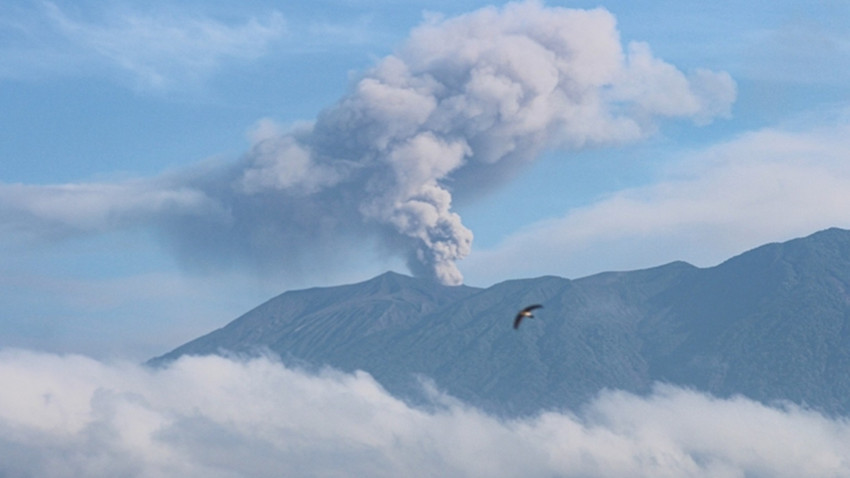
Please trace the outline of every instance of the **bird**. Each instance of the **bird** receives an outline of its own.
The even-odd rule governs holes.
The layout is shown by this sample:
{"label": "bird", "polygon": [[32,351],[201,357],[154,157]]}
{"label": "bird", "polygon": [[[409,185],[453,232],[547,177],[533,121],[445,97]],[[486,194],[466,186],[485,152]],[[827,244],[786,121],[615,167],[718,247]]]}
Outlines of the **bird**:
{"label": "bird", "polygon": [[535,304],[524,308],[516,315],[513,326],[514,329],[518,329],[519,326],[522,320],[527,317],[530,318],[534,318],[532,311],[539,308],[542,308],[543,306],[539,304]]}

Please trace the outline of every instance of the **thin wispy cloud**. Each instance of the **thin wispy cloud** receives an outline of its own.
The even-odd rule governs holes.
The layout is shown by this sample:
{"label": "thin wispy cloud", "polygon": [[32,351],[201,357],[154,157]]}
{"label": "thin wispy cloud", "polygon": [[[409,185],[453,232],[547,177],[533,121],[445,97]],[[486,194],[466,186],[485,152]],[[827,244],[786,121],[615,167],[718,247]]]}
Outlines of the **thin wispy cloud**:
{"label": "thin wispy cloud", "polygon": [[175,87],[184,82],[197,83],[229,63],[255,60],[269,53],[274,44],[287,34],[286,22],[280,13],[274,11],[236,21],[227,22],[174,8],[135,10],[128,5],[115,4],[98,15],[86,15],[86,9],[69,9],[50,2],[43,2],[35,8],[10,10],[15,16],[0,24],[12,38],[26,38],[20,45],[13,41],[1,54],[7,59],[7,68],[2,69],[6,76],[22,76],[55,73],[75,75],[119,75],[143,89],[165,89]]}
{"label": "thin wispy cloud", "polygon": [[675,260],[686,260],[702,266],[708,266],[763,243],[806,235],[812,231],[832,227],[850,227],[850,168],[846,160],[846,152],[850,147],[850,124],[845,117],[827,125],[796,125],[793,129],[769,128],[744,134],[730,141],[686,154],[685,158],[668,167],[665,174],[650,185],[618,192],[585,207],[573,210],[559,218],[549,219],[530,226],[492,249],[478,252],[465,263],[469,274],[478,277],[505,274],[507,270],[497,270],[500,264],[510,264],[514,275],[561,274],[576,277],[612,268],[627,269],[648,267]]}
{"label": "thin wispy cloud", "polygon": [[832,88],[843,86],[850,79],[846,68],[835,67],[850,60],[850,35],[845,27],[845,20],[850,12],[846,4],[826,2],[815,7],[823,13],[816,19],[803,17],[785,22],[772,28],[764,28],[750,32],[745,39],[750,45],[745,54],[745,63],[740,70],[742,75],[760,80],[801,85],[819,85],[823,87]]}
{"label": "thin wispy cloud", "polygon": [[45,238],[109,230],[143,222],[148,218],[165,214],[186,215],[199,214],[218,216],[226,223],[228,214],[201,192],[190,188],[175,187],[158,181],[132,180],[119,183],[92,183],[43,186],[12,184],[0,186],[0,216],[4,219],[3,228],[7,230]]}
{"label": "thin wispy cloud", "polygon": [[326,370],[314,375],[263,357],[246,361],[216,357],[184,357],[167,368],[154,370],[126,363],[109,364],[78,356],[60,356],[5,349],[0,356],[0,455],[0,474],[7,476],[39,476],[47,478],[70,476],[186,477],[265,476],[443,476],[732,477],[829,477],[850,474],[850,424],[843,418],[832,419],[794,406],[766,406],[743,398],[719,399],[691,391],[660,385],[646,398],[619,392],[606,392],[577,412],[553,411],[525,418],[499,419],[434,391],[430,406],[418,409],[388,394],[370,375],[360,372],[349,374]]}

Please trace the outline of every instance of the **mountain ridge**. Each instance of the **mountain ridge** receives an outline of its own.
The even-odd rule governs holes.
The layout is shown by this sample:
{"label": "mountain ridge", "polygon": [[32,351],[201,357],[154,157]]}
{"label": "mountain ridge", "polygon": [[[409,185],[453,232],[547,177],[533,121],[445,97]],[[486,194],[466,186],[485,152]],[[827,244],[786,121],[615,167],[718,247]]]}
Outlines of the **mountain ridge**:
{"label": "mountain ridge", "polygon": [[[829,413],[850,414],[850,271],[850,231],[834,228],[786,242],[766,244],[705,269],[680,261],[637,271],[604,272],[575,280],[550,276],[504,281],[485,288],[443,285],[390,272],[356,284],[284,292],[221,328],[150,361],[157,365],[187,354],[272,352],[289,361],[369,372],[390,391],[405,397],[415,397],[419,376],[429,377],[440,389],[489,411],[511,415],[524,414],[547,408],[577,407],[606,387],[646,394],[656,382],[667,382],[725,396],[740,394],[762,401],[788,400]],[[516,331],[510,326],[515,312],[532,302],[545,304]]]}

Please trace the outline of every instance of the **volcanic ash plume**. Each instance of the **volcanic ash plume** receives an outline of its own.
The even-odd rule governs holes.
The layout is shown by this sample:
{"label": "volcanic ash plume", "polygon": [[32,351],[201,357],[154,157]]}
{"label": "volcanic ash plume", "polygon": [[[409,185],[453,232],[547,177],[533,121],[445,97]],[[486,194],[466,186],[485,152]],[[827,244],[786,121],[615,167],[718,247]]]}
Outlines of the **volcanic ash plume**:
{"label": "volcanic ash plume", "polygon": [[[322,114],[310,132],[287,145],[294,150],[277,158],[299,172],[269,186],[283,189],[331,187],[342,182],[354,182],[363,194],[357,200],[357,211],[365,221],[390,227],[390,233],[406,238],[410,269],[418,275],[429,275],[447,284],[458,284],[463,280],[454,262],[470,253],[472,234],[451,209],[452,194],[448,186],[453,174],[461,169],[472,171],[505,161],[519,163],[532,160],[542,149],[554,147],[580,147],[639,139],[651,130],[652,116],[690,116],[703,122],[713,115],[726,113],[734,97],[734,85],[727,74],[698,71],[691,79],[670,65],[652,57],[647,45],[633,44],[626,55],[621,48],[613,17],[604,10],[585,11],[545,8],[534,2],[510,5],[501,10],[490,8],[457,18],[427,23],[413,32],[407,44],[394,55],[386,58],[354,85],[352,93]],[[245,180],[269,181],[267,174],[258,174],[253,163],[245,173]],[[351,164],[344,178],[330,164]],[[296,184],[286,184],[301,173],[306,179]]]}
{"label": "volcanic ash plume", "polygon": [[[290,267],[302,257],[351,246],[351,240],[375,242],[387,252],[405,255],[413,274],[432,277],[446,284],[459,284],[463,279],[455,263],[470,253],[472,235],[452,208],[453,193],[471,198],[502,183],[543,150],[554,148],[576,149],[638,140],[653,131],[656,117],[688,117],[701,124],[728,113],[735,96],[735,84],[727,74],[700,70],[688,75],[653,56],[647,44],[633,43],[623,50],[612,14],[600,9],[587,11],[545,7],[534,1],[484,9],[452,19],[432,18],[413,31],[405,44],[354,83],[350,93],[308,125],[280,133],[263,124],[252,149],[240,163],[202,174],[175,175],[147,182],[150,187],[199,193],[204,199],[195,214],[182,208],[178,222],[165,207],[132,216],[156,223],[184,255],[206,253],[208,257],[246,257],[257,263],[278,262],[277,267]],[[118,209],[104,215],[114,220],[129,213]],[[138,190],[138,182],[127,193]]]}

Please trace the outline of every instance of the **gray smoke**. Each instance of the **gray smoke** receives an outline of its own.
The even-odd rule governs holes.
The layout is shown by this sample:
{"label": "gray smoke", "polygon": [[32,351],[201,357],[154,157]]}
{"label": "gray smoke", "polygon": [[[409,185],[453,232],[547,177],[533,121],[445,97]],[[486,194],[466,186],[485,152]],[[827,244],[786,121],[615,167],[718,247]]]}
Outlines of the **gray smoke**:
{"label": "gray smoke", "polygon": [[[633,43],[623,50],[612,14],[601,9],[587,11],[545,7],[533,1],[485,9],[451,19],[432,18],[416,29],[396,53],[385,58],[353,84],[351,92],[309,124],[283,132],[262,123],[251,149],[237,164],[202,165],[193,170],[133,183],[44,188],[32,187],[17,197],[18,207],[3,203],[0,213],[6,222],[29,228],[93,231],[151,222],[188,263],[248,261],[261,268],[299,268],[318,261],[337,261],[365,244],[406,257],[412,273],[452,285],[463,282],[455,263],[470,253],[473,234],[452,209],[453,195],[474,196],[504,181],[547,148],[575,149],[634,141],[652,133],[656,117],[688,117],[701,124],[728,113],[735,96],[735,84],[727,74],[699,70],[688,75],[654,57],[646,44]],[[85,200],[90,207],[81,211],[72,204]],[[12,194],[4,185],[0,197]]]}

